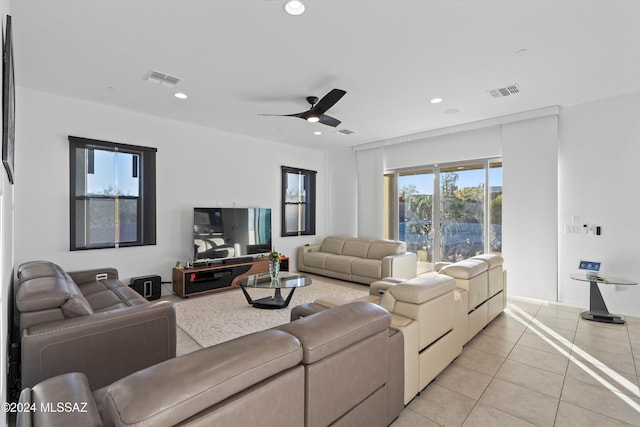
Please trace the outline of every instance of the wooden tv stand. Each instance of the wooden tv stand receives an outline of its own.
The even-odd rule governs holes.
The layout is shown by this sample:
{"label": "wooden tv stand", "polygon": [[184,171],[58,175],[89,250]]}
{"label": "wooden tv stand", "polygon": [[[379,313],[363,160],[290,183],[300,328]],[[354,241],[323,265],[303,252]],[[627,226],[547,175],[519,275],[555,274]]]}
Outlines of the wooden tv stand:
{"label": "wooden tv stand", "polygon": [[238,280],[251,275],[268,272],[268,258],[264,258],[254,260],[234,263],[222,264],[217,264],[203,267],[187,268],[173,268],[173,291],[178,295],[184,298],[194,295],[200,295],[234,289],[239,289]]}

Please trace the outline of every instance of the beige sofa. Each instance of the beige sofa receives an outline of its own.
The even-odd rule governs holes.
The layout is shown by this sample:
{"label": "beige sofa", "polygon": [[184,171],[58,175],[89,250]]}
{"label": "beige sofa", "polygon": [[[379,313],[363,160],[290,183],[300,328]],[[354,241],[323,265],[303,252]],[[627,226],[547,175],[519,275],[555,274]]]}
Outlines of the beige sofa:
{"label": "beige sofa", "polygon": [[[448,265],[439,272],[432,272],[407,280],[389,277],[370,284],[370,295],[361,299],[378,304],[390,312],[392,316],[391,327],[403,332],[404,338],[405,377],[404,382],[404,404],[408,403],[460,354],[464,345],[504,309],[506,302],[506,286],[505,273],[502,268],[502,258],[495,255],[483,255]],[[326,297],[317,299],[314,303],[295,307],[292,311],[292,318],[307,315],[331,307],[346,303],[346,301]]]}
{"label": "beige sofa", "polygon": [[142,425],[159,426],[184,425],[310,427],[331,426],[387,426],[396,418],[402,409],[402,335],[389,329],[390,315],[380,307],[366,302],[354,302],[272,329],[248,335],[166,361],[137,372],[94,392],[85,374],[71,373],[52,378],[22,392],[20,398],[22,405],[33,405],[37,408],[51,402],[87,403],[82,413],[70,411],[50,412],[20,412],[17,426],[57,426],[88,425],[123,426]]}
{"label": "beige sofa", "polygon": [[69,372],[79,371],[85,373],[94,388],[99,388],[136,371],[174,357],[176,353],[176,324],[174,306],[168,301],[150,302],[118,280],[118,271],[112,268],[102,268],[68,273],[54,263],[43,261],[23,263],[18,269],[18,285],[15,296],[20,334],[21,370],[21,387],[30,387],[48,378]]}
{"label": "beige sofa", "polygon": [[338,236],[329,236],[324,239],[321,244],[305,246],[298,249],[297,267],[298,271],[311,273],[364,284],[369,284],[384,277],[394,277],[408,279],[415,277],[417,273],[417,254],[406,251],[406,243],[399,241],[383,240]]}
{"label": "beige sofa", "polygon": [[503,257],[491,254],[484,254],[443,266],[439,269],[439,273],[447,275],[456,280],[456,294],[464,300],[464,305],[467,315],[467,325],[463,328],[466,332],[465,343],[470,340],[492,320],[502,312],[506,306],[506,272],[503,268]]}

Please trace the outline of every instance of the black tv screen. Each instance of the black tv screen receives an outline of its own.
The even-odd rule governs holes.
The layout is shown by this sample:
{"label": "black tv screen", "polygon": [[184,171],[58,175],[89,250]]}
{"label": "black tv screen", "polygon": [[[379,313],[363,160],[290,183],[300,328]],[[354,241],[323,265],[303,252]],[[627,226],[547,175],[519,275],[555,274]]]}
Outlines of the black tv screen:
{"label": "black tv screen", "polygon": [[271,208],[194,208],[193,234],[194,254],[194,260],[211,260],[249,256],[267,253],[271,251]]}

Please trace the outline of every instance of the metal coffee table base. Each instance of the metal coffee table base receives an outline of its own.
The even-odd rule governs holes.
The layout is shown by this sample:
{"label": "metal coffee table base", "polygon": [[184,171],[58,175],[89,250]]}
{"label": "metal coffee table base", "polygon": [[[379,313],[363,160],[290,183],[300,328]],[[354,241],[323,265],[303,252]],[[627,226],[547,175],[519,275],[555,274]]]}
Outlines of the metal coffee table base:
{"label": "metal coffee table base", "polygon": [[251,305],[256,308],[267,309],[279,309],[287,307],[293,295],[296,288],[291,288],[285,300],[281,293],[281,288],[275,288],[275,292],[273,297],[267,297],[256,300],[253,300],[248,293],[245,286],[240,286],[246,298],[247,302]]}

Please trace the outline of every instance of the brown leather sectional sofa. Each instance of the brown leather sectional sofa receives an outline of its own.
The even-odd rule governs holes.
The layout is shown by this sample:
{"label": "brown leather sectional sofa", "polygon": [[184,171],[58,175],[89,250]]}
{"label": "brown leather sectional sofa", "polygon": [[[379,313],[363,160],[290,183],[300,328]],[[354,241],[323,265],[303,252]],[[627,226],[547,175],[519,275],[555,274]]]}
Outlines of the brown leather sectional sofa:
{"label": "brown leather sectional sofa", "polygon": [[70,372],[83,372],[88,378],[93,388],[100,388],[134,372],[174,357],[176,353],[176,320],[173,305],[166,301],[150,302],[118,280],[118,271],[112,268],[95,269],[68,273],[54,263],[43,261],[23,263],[18,269],[18,285],[15,296],[21,340],[21,387],[31,387],[48,378]]}
{"label": "brown leather sectional sofa", "polygon": [[112,426],[151,425],[155,426],[184,425],[309,427],[324,426],[385,426],[398,416],[403,407],[403,334],[390,329],[391,317],[387,311],[372,303],[360,301],[336,307],[277,328],[248,335],[163,362],[139,371],[96,391],[84,374],[71,373],[51,378],[21,393],[21,404],[40,408],[42,404],[54,402],[87,402],[84,412],[63,411],[59,412],[26,411],[19,414],[17,426],[41,426],[99,425]]}

